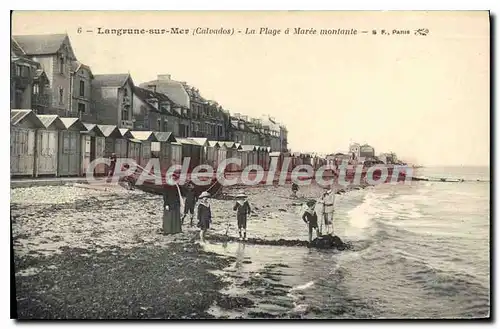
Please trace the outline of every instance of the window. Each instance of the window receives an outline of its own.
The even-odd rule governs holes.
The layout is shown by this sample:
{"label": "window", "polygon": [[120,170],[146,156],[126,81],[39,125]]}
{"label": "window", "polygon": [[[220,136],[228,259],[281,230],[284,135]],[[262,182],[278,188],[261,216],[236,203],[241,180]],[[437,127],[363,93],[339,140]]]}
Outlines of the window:
{"label": "window", "polygon": [[127,97],[128,95],[128,91],[126,87],[125,89],[124,87],[123,92],[124,97]]}
{"label": "window", "polygon": [[145,129],[149,129],[149,117],[147,114],[144,116],[143,125]]}
{"label": "window", "polygon": [[38,83],[34,83],[33,86],[33,93],[34,95],[38,95],[40,92]]}
{"label": "window", "polygon": [[59,72],[60,74],[64,74],[65,62],[64,56],[62,54],[59,59]]}
{"label": "window", "polygon": [[21,65],[16,65],[16,75],[20,77],[29,77],[29,67],[28,67]]}
{"label": "window", "polygon": [[22,90],[16,90],[15,93],[15,104],[14,108],[22,108]]}
{"label": "window", "polygon": [[60,87],[59,88],[59,103],[62,104],[63,104],[64,94],[64,88]]}
{"label": "window", "polygon": [[129,114],[128,107],[123,107],[122,112],[122,114],[121,119],[124,120],[129,120]]}
{"label": "window", "polygon": [[80,97],[84,97],[85,95],[85,83],[84,81],[80,81],[79,84],[79,90],[80,88],[79,93]]}
{"label": "window", "polygon": [[157,119],[157,130],[159,131],[163,131],[161,130],[162,126],[161,123],[161,119]]}
{"label": "window", "polygon": [[83,118],[82,117],[86,109],[86,105],[83,103],[78,103],[78,114],[79,118]]}

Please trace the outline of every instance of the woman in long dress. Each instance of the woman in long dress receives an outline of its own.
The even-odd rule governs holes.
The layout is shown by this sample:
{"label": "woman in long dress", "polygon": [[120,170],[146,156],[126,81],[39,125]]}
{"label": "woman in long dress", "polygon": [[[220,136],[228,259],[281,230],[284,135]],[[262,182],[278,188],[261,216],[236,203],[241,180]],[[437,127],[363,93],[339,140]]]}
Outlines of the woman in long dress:
{"label": "woman in long dress", "polygon": [[163,228],[164,234],[174,234],[182,232],[181,223],[181,207],[180,196],[178,191],[175,186],[170,186],[163,192]]}

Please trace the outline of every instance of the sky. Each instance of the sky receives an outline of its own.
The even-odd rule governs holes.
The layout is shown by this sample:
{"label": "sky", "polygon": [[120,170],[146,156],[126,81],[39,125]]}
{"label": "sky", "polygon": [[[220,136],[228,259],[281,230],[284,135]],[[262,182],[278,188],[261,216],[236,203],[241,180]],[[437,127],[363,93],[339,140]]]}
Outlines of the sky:
{"label": "sky", "polygon": [[[376,153],[392,151],[407,161],[427,165],[488,165],[490,154],[490,41],[489,17],[487,12],[300,12],[136,12],[63,11],[59,12],[14,12],[12,19],[12,34],[36,34],[67,33],[78,60],[90,66],[94,74],[130,73],[136,84],[156,78],[157,74],[171,74],[172,78],[195,86],[205,98],[214,100],[232,112],[258,117],[262,114],[269,114],[287,126],[289,146],[292,150],[327,153],[346,152],[351,141],[373,145]],[[189,35],[98,35],[98,29],[136,28],[168,29],[173,27],[190,30]],[[358,29],[358,35],[294,35],[293,30],[298,27],[319,30]],[[235,29],[235,35],[191,35],[197,27]],[[280,35],[259,34],[260,28],[281,29]],[[409,30],[410,34],[380,34],[381,30]],[[427,36],[415,36],[414,29],[428,29]],[[246,28],[256,30],[256,34],[244,34]],[[286,27],[292,29],[289,35],[284,34]],[[375,29],[379,30],[376,36],[370,32]]]}

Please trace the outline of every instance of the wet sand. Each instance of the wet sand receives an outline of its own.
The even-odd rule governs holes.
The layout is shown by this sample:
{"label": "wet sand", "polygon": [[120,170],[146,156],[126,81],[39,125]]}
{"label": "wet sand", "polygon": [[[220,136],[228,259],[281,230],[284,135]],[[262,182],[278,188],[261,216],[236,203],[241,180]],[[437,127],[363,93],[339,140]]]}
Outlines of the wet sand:
{"label": "wet sand", "polygon": [[[221,291],[232,284],[231,270],[236,258],[205,251],[197,242],[197,230],[184,225],[184,233],[168,236],[161,234],[161,197],[140,192],[117,189],[109,191],[86,189],[71,186],[11,189],[11,215],[15,262],[18,316],[22,319],[135,318],[210,318],[218,315],[213,307],[235,311],[235,317],[271,317],[266,312],[242,312],[255,303],[248,298],[226,295]],[[301,204],[302,197],[318,197],[318,187],[301,187],[298,199],[290,198],[290,187],[246,187],[253,210],[249,223],[254,227],[248,234],[264,239],[280,239],[282,233],[267,228],[266,221],[276,223],[295,206]],[[236,220],[232,208],[234,201],[211,199],[214,222],[207,237],[237,236]],[[258,277],[252,277],[242,283],[262,298],[268,295],[286,295],[290,287],[282,287],[278,279],[263,286]],[[259,275],[271,277],[286,264],[269,264]],[[226,188],[227,199],[241,190]]]}

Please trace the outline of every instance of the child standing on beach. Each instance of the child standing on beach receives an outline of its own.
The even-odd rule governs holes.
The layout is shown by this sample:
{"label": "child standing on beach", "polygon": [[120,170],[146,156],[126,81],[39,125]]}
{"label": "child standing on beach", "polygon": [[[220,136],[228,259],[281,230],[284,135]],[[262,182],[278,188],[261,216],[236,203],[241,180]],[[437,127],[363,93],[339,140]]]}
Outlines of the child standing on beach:
{"label": "child standing on beach", "polygon": [[211,210],[208,198],[210,196],[208,192],[203,192],[199,197],[199,202],[197,214],[198,218],[198,225],[200,229],[200,242],[205,243],[205,236],[206,232],[209,228],[212,220]]}
{"label": "child standing on beach", "polygon": [[[249,203],[245,194],[241,193],[237,195],[237,201],[233,208],[233,210],[237,212],[237,219],[239,234],[239,238],[240,240],[245,239],[246,241],[246,238],[247,216],[250,214],[251,210]],[[242,230],[243,232],[243,238],[242,235]]]}
{"label": "child standing on beach", "polygon": [[313,241],[312,240],[312,236],[313,230],[316,230],[316,234],[319,238],[320,235],[318,225],[318,218],[317,214],[315,210],[316,201],[314,200],[310,200],[306,203],[306,207],[302,216],[303,221],[307,224],[308,224],[309,242]]}
{"label": "child standing on beach", "polygon": [[292,184],[292,197],[297,197],[297,193],[299,189],[298,183],[297,185],[294,181]]}
{"label": "child standing on beach", "polygon": [[196,191],[194,189],[194,184],[190,181],[186,187],[186,191],[185,193],[186,195],[185,200],[184,213],[182,219],[182,223],[184,223],[184,220],[186,216],[190,213],[190,226],[193,226],[194,209],[197,201]]}

